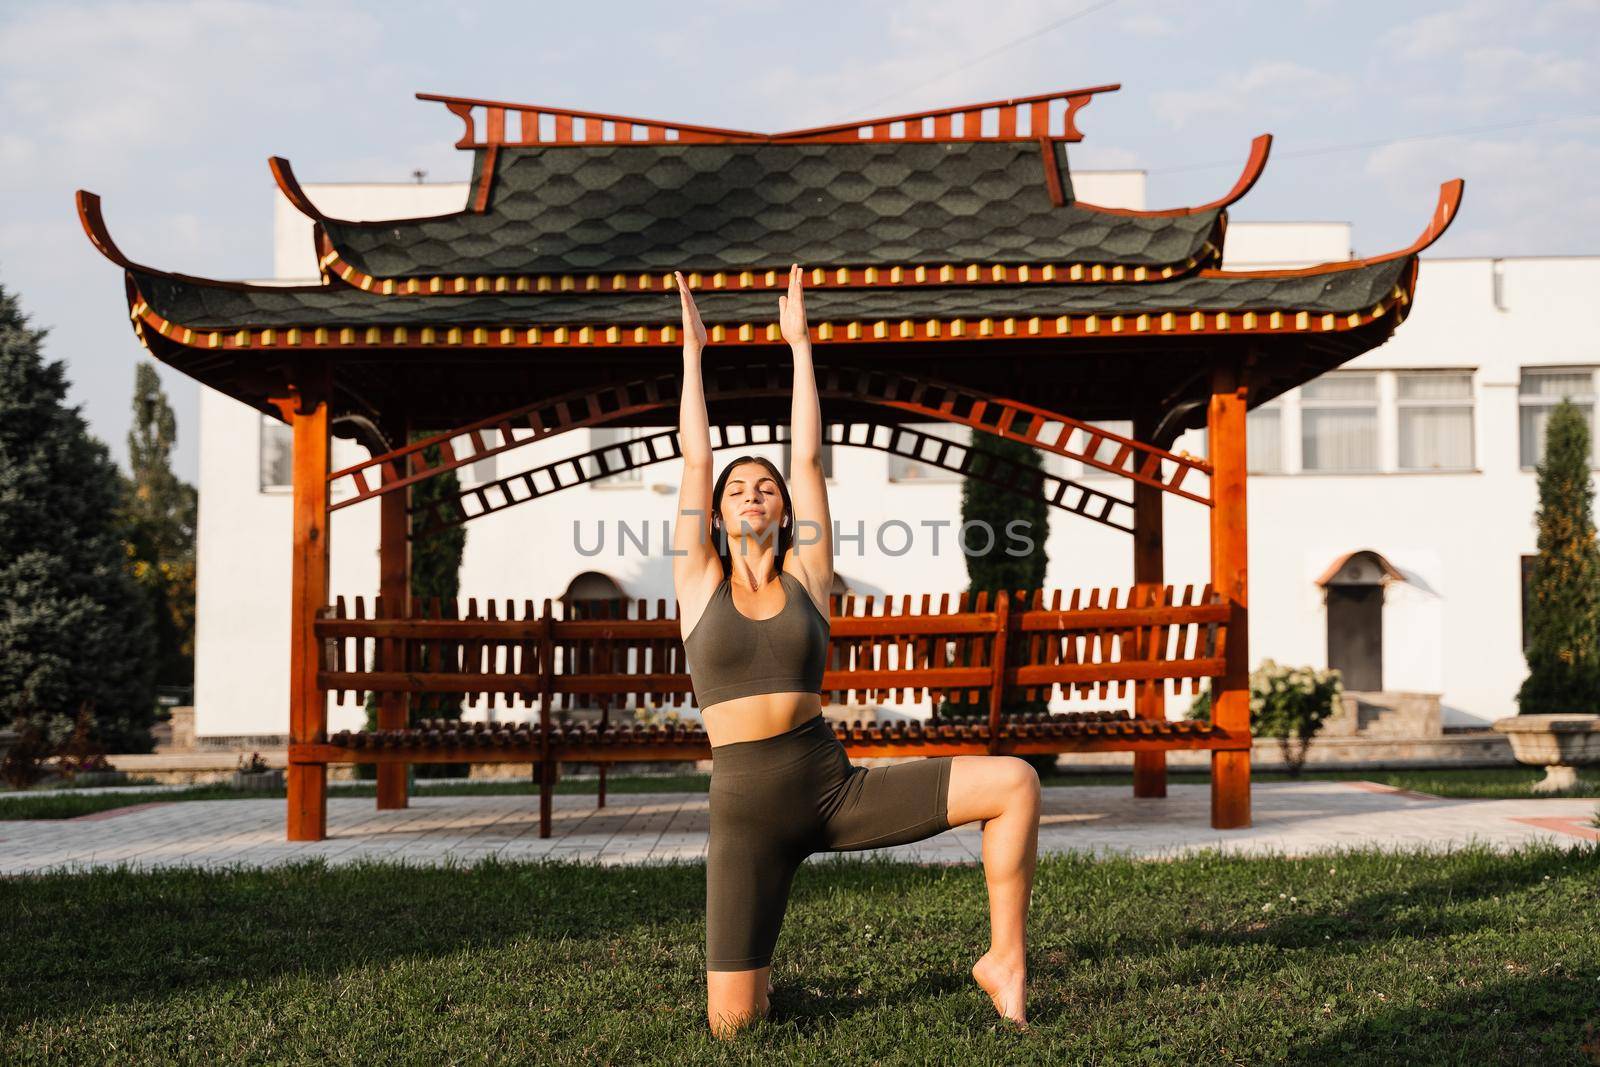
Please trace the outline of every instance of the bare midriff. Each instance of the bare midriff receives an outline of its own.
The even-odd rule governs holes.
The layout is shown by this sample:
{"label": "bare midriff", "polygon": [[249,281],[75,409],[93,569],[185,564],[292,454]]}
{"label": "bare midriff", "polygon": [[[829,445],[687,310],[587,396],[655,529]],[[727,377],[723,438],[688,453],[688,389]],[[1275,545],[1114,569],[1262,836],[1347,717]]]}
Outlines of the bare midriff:
{"label": "bare midriff", "polygon": [[783,692],[755,695],[730,699],[702,709],[702,717],[710,744],[714,748],[721,745],[763,739],[781,734],[801,725],[821,712],[820,694],[800,692]]}

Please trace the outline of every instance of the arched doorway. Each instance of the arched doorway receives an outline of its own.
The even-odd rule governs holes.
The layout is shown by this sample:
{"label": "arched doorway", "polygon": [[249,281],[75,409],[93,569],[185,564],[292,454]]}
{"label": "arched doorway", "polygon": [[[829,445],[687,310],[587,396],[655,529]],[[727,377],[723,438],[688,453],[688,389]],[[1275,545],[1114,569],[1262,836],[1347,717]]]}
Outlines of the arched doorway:
{"label": "arched doorway", "polygon": [[1348,691],[1381,691],[1383,687],[1383,616],[1384,588],[1390,581],[1403,580],[1402,573],[1380,554],[1369,549],[1348,553],[1333,563],[1316,582],[1323,588],[1327,625],[1327,663],[1329,668],[1340,670],[1344,689]]}
{"label": "arched doorway", "polygon": [[615,617],[620,613],[625,614],[627,594],[616,580],[602,572],[586,571],[574,577],[560,598],[569,618],[592,618]]}

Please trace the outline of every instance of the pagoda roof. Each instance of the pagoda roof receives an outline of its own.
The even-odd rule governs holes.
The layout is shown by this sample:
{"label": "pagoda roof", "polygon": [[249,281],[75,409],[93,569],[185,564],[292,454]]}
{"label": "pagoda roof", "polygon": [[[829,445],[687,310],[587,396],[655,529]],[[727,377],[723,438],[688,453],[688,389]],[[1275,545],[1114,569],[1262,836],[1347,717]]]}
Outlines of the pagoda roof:
{"label": "pagoda roof", "polygon": [[[951,323],[1011,318],[1101,317],[1248,311],[1346,315],[1367,314],[1393,296],[1408,263],[1398,258],[1317,274],[1241,274],[1218,271],[1157,283],[1130,285],[881,288],[823,290],[806,294],[807,313],[823,340],[836,340],[879,322],[891,323],[898,338],[902,321],[914,323],[910,338],[925,340],[952,336]],[[216,285],[185,277],[134,270],[130,275],[143,302],[156,316],[193,331],[236,331],[240,329],[440,326],[521,327],[590,326],[598,329],[648,327],[652,341],[671,345],[675,339],[660,332],[680,322],[679,301],[676,292],[490,293],[443,300],[420,296],[384,295],[344,285],[293,287]],[[761,341],[776,318],[776,302],[769,292],[696,292],[696,302],[707,326],[759,326]]]}
{"label": "pagoda roof", "polygon": [[[1226,208],[1249,190],[1263,170],[1272,138],[1258,136],[1231,191],[1207,204],[1155,211],[1102,207],[1074,197],[1066,144],[1078,139],[1075,112],[1106,86],[769,134],[453,97],[437,97],[468,124],[459,146],[475,150],[468,207],[441,215],[362,222],[332,218],[316,207],[282,157],[270,163],[286,199],[318,224],[318,257],[324,271],[368,289],[457,296],[459,278],[520,279],[533,285],[589,274],[604,288],[658,289],[660,275],[671,270],[754,275],[744,286],[760,288],[792,262],[833,269],[822,285],[885,284],[864,269],[888,270],[1051,267],[1056,281],[1093,283],[1120,266],[1115,280],[1161,280],[1220,263]],[[523,136],[509,136],[509,118],[520,113]],[[486,115],[481,135],[473,116]]]}
{"label": "pagoda roof", "polygon": [[[153,354],[201,381],[269,413],[305,367],[325,360],[334,372],[336,412],[376,419],[401,411],[418,426],[453,425],[503,410],[510,399],[583,390],[623,375],[658,373],[682,340],[672,268],[687,275],[715,346],[747,346],[740,359],[783,359],[774,299],[790,261],[807,267],[807,308],[820,367],[845,361],[883,367],[907,360],[951,383],[997,388],[1087,419],[1121,418],[1154,404],[1165,432],[1203,423],[1206,370],[1219,359],[1247,359],[1253,407],[1381,343],[1409,310],[1419,254],[1445,231],[1459,208],[1463,183],[1446,182],[1427,226],[1413,244],[1384,255],[1290,270],[1230,271],[1217,267],[1227,210],[1259,177],[1271,139],[1258,138],[1232,191],[1208,205],[1157,212],[1098,207],[1073,200],[1062,142],[1077,139],[1072,119],[1092,90],[780,134],[664,126],[583,112],[549,114],[523,113],[523,143],[514,143],[503,104],[447,98],[447,106],[468,123],[460,145],[479,153],[472,207],[432,218],[354,224],[320,215],[281,159],[272,162],[284,194],[315,219],[324,275],[320,284],[283,286],[198,278],[141,265],[124,255],[109,235],[96,195],[78,192],[79,216],[92,243],[123,269],[134,330]],[[751,418],[770,398],[722,414]]]}
{"label": "pagoda roof", "polygon": [[[300,191],[289,199],[319,222],[328,242],[321,253],[374,280],[485,275],[500,276],[781,270],[793,262],[829,267],[1055,264],[1066,278],[1070,264],[1140,266],[1185,273],[1220,259],[1222,205],[1176,214],[1113,211],[1073,201],[1064,143],[1003,142],[850,144],[678,144],[505,148],[491,161],[479,150],[474,168],[495,167],[488,207],[417,219],[351,222],[320,215]],[[1041,153],[1056,155],[1065,203],[1052,202]],[[286,162],[276,161],[280,184],[297,190]]]}

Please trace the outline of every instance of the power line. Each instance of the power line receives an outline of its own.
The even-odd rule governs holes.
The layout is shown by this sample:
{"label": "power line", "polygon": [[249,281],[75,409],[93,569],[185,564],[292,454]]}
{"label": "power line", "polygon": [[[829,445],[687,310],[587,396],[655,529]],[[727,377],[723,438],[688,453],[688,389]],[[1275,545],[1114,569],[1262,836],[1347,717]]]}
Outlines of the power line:
{"label": "power line", "polygon": [[[1312,157],[1399,144],[1444,139],[1452,137],[1522,128],[1600,117],[1600,111],[1459,129],[1380,140],[1359,142],[1273,153],[1273,160]],[[1150,169],[1149,174],[1168,174],[1224,167],[1238,167],[1237,159],[1230,160]]]}
{"label": "power line", "polygon": [[942,80],[948,76],[968,70],[1018,45],[1032,41],[1078,19],[1115,4],[1119,0],[1101,0],[1049,24],[990,50],[959,66],[947,69],[921,82],[906,87],[864,106],[864,110],[869,110]]}

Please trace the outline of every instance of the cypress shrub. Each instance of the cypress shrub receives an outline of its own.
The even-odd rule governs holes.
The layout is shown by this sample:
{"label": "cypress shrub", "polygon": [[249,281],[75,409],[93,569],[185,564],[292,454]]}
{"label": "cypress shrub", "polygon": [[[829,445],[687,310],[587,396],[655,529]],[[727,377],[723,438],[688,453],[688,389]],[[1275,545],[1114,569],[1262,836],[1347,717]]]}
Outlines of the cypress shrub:
{"label": "cypress shrub", "polygon": [[1565,397],[1553,410],[1546,431],[1544,454],[1538,466],[1537,552],[1530,577],[1527,613],[1529,645],[1526,654],[1529,671],[1516,696],[1520,714],[1600,711],[1600,576],[1600,556],[1592,510],[1594,492],[1591,480],[1591,437],[1581,411]]}

